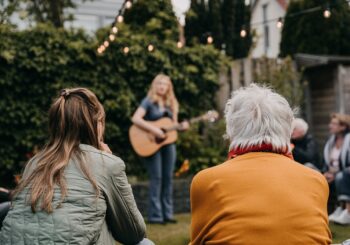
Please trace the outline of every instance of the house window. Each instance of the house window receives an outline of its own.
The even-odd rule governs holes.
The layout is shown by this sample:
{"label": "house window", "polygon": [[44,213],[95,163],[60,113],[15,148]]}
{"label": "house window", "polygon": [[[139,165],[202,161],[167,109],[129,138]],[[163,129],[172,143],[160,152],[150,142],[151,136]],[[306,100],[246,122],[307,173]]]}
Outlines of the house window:
{"label": "house window", "polygon": [[266,56],[268,51],[269,45],[269,34],[268,17],[267,10],[268,4],[264,4],[263,6],[262,4],[263,18],[263,23],[264,41],[264,52]]}

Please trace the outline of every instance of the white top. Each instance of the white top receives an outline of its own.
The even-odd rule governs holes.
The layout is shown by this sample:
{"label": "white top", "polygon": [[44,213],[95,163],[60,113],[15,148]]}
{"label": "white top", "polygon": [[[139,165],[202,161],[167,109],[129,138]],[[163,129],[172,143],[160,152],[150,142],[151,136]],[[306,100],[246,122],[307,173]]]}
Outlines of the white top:
{"label": "white top", "polygon": [[330,160],[330,171],[334,173],[339,171],[339,160],[340,156],[341,148],[336,148],[338,147],[334,146],[331,151],[330,158],[331,162]]}

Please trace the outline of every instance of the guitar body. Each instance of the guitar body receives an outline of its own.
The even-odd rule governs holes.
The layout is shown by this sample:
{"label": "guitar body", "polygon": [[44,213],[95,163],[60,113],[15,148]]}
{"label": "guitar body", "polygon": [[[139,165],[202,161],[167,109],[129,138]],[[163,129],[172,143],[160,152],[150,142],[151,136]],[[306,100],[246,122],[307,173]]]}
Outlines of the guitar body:
{"label": "guitar body", "polygon": [[[170,131],[165,133],[167,137],[163,140],[159,141],[154,135],[147,131],[135,125],[132,125],[129,130],[129,138],[132,146],[135,151],[139,156],[143,157],[147,157],[152,155],[158,151],[162,146],[173,143],[177,140],[177,130]],[[172,127],[175,123],[169,118],[162,118],[155,121],[147,121],[157,127],[166,129]]]}

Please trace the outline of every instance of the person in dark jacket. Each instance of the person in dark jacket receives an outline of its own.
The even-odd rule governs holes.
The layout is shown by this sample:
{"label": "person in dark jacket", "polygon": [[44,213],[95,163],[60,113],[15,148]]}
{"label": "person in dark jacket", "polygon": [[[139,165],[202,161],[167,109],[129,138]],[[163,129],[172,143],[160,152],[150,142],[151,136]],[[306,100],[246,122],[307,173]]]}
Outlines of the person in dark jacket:
{"label": "person in dark jacket", "polygon": [[322,167],[320,164],[318,151],[316,143],[311,134],[308,133],[308,124],[304,120],[300,118],[295,118],[292,125],[293,129],[291,137],[291,141],[294,146],[292,153],[293,153],[294,160],[304,165],[312,168],[316,170],[320,171]]}
{"label": "person in dark jacket", "polygon": [[0,228],[1,230],[3,220],[4,220],[10,208],[10,191],[4,188],[0,187]]}

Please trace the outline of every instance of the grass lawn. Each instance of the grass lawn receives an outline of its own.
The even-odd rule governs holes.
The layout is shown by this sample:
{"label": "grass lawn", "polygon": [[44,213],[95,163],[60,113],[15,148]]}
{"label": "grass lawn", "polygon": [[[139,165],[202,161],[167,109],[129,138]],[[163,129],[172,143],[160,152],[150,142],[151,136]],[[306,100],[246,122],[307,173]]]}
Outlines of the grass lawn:
{"label": "grass lawn", "polygon": [[[156,225],[147,225],[148,237],[157,245],[183,245],[188,244],[189,240],[190,224],[190,214],[180,214],[175,216],[178,221],[178,224]],[[340,243],[345,240],[350,238],[350,226],[344,227],[342,226],[332,225],[332,223],[330,227],[332,232],[333,238],[333,243]]]}

